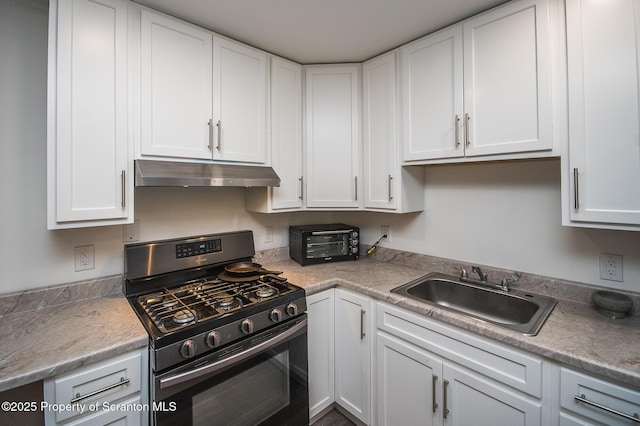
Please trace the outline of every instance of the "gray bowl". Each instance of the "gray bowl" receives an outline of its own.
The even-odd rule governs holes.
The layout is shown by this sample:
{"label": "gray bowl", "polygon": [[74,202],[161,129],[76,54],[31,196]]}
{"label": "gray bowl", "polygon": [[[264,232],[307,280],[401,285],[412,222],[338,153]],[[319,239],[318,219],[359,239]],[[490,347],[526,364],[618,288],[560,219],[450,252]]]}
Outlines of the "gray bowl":
{"label": "gray bowl", "polygon": [[624,318],[633,306],[633,302],[631,298],[623,294],[601,290],[592,292],[592,300],[596,306],[600,314],[609,318],[619,319]]}

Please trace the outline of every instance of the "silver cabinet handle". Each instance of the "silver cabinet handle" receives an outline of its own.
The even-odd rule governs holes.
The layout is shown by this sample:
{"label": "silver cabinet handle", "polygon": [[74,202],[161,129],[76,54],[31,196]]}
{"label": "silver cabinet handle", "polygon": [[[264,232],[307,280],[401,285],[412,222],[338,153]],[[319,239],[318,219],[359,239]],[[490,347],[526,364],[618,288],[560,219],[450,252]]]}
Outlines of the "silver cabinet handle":
{"label": "silver cabinet handle", "polygon": [[212,149],[213,127],[213,123],[212,119],[209,119],[207,125],[208,123],[208,130],[209,128],[208,137],[208,148],[210,152]]}
{"label": "silver cabinet handle", "polygon": [[363,340],[366,334],[365,335],[364,322],[364,317],[366,312],[365,310],[361,310],[361,340]]}
{"label": "silver cabinet handle", "polygon": [[355,176],[355,201],[359,200],[358,199],[358,178],[359,177]]}
{"label": "silver cabinet handle", "polygon": [[438,376],[434,374],[432,376],[432,410],[435,414],[437,407],[438,409],[438,405],[436,401],[436,386],[438,378]]}
{"label": "silver cabinet handle", "polygon": [[126,208],[126,170],[122,170],[121,173],[121,204],[122,208]]}
{"label": "silver cabinet handle", "polygon": [[460,116],[457,113],[455,116],[455,124],[454,122],[455,130],[455,145],[457,149],[460,146],[459,131]]}
{"label": "silver cabinet handle", "polygon": [[585,394],[581,394],[580,396],[576,395],[574,397],[575,400],[600,409],[613,414],[619,416],[637,423],[640,423],[640,415],[636,413],[632,416],[627,414],[611,408],[589,400],[586,398]]}
{"label": "silver cabinet handle", "polygon": [[392,182],[393,178],[389,173],[388,178],[388,185],[389,201],[390,203],[393,199],[392,192]]}
{"label": "silver cabinet handle", "polygon": [[218,120],[216,126],[217,124],[217,142],[216,149],[219,151],[221,151],[221,120]]}
{"label": "silver cabinet handle", "polygon": [[444,380],[443,385],[443,418],[447,420],[447,415],[449,414],[449,410],[447,407],[447,388],[449,384],[449,380]]}
{"label": "silver cabinet handle", "polygon": [[579,173],[578,168],[574,168],[573,170],[574,186],[574,208],[575,210],[579,210],[579,185],[578,181]]}
{"label": "silver cabinet handle", "polygon": [[303,177],[302,175],[299,179],[300,183],[300,194],[299,199],[302,200],[304,199],[304,190]]}
{"label": "silver cabinet handle", "polygon": [[471,142],[470,139],[470,117],[468,113],[465,113],[465,141],[466,147],[469,147]]}
{"label": "silver cabinet handle", "polygon": [[92,397],[104,392],[111,390],[120,386],[125,386],[130,383],[130,379],[125,379],[124,377],[120,377],[120,382],[107,386],[103,388],[87,394],[82,396],[78,392],[75,398],[71,399],[70,403],[73,404],[78,402]]}

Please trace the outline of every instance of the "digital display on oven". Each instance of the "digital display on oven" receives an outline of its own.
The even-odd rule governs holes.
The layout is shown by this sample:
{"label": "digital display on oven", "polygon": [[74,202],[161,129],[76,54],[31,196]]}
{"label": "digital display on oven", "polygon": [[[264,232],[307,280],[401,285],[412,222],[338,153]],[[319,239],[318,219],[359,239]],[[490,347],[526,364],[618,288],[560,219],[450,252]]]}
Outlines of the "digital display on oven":
{"label": "digital display on oven", "polygon": [[211,240],[201,241],[189,243],[177,244],[176,247],[176,258],[182,258],[220,252],[222,251],[222,244],[221,239],[213,239]]}

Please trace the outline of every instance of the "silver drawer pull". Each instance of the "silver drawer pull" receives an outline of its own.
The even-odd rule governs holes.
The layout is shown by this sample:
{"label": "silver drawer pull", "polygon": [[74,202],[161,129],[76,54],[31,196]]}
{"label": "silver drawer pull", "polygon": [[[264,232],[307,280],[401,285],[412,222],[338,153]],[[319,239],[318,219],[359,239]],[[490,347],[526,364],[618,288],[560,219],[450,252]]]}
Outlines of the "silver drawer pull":
{"label": "silver drawer pull", "polygon": [[608,407],[587,399],[586,398],[585,394],[581,394],[580,396],[576,395],[574,397],[575,400],[600,409],[616,415],[632,421],[640,424],[640,416],[637,412],[632,416],[627,414]]}
{"label": "silver drawer pull", "polygon": [[107,386],[103,388],[87,394],[82,396],[77,392],[76,397],[71,400],[70,403],[73,404],[86,399],[90,398],[99,394],[116,388],[120,386],[125,386],[130,383],[130,379],[121,377],[120,382]]}

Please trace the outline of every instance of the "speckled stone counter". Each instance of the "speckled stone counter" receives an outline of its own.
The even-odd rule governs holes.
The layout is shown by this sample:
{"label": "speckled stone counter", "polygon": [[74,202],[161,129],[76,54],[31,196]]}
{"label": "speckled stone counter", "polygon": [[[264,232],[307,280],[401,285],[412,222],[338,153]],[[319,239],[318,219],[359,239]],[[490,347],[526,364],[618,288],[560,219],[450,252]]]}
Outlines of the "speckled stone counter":
{"label": "speckled stone counter", "polygon": [[[623,320],[611,320],[601,316],[587,301],[592,288],[525,274],[515,287],[555,297],[560,301],[536,337],[527,336],[425,303],[417,302],[389,292],[393,288],[432,272],[456,273],[452,261],[380,249],[374,258],[366,258],[353,262],[343,262],[303,267],[286,257],[286,250],[268,253],[257,252],[255,259],[269,269],[282,271],[289,281],[302,287],[311,295],[337,285],[522,349],[562,364],[611,379],[640,389],[640,317],[636,300],[636,314]],[[46,378],[147,345],[148,338],[145,330],[121,292],[122,276],[115,276],[91,282],[0,296],[0,392]],[[511,272],[482,267],[493,278],[507,275]]]}
{"label": "speckled stone counter", "polygon": [[[556,362],[623,383],[634,388],[640,388],[640,316],[634,315],[621,320],[614,320],[603,317],[589,303],[581,303],[594,288],[566,285],[540,282],[534,277],[523,278],[518,288],[529,287],[530,291],[554,295],[559,301],[537,336],[528,336],[426,303],[418,302],[389,292],[393,288],[432,272],[456,273],[448,262],[432,264],[421,262],[419,270],[409,259],[402,264],[366,258],[357,261],[312,265],[303,267],[291,260],[283,260],[266,264],[269,269],[282,270],[289,281],[304,288],[308,295],[336,286],[341,286],[377,299],[479,334],[547,358]],[[579,301],[562,299],[558,296],[570,296]],[[490,271],[497,277],[498,271]],[[552,284],[552,288],[545,288]]]}
{"label": "speckled stone counter", "polygon": [[145,347],[148,343],[148,334],[121,292],[122,276],[116,276],[100,280],[8,295],[0,296],[0,391],[6,390],[47,378],[135,349]]}

